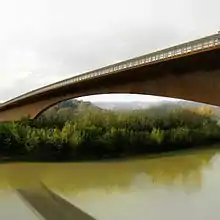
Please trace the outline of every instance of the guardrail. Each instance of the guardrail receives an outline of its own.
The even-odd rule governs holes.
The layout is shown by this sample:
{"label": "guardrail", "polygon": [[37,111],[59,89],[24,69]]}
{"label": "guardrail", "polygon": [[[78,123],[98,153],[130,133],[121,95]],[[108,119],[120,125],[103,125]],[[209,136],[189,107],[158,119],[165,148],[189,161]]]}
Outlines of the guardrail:
{"label": "guardrail", "polygon": [[29,92],[19,96],[4,103],[0,104],[0,108],[4,106],[8,105],[14,102],[39,94],[44,93],[44,92],[68,85],[80,82],[84,80],[95,78],[102,75],[115,73],[124,70],[136,67],[141,66],[147,65],[152,63],[183,55],[186,55],[190,53],[195,53],[202,50],[206,50],[220,46],[220,31],[216,34],[212,35],[199,39],[178,45],[162,50],[161,50],[138,57],[124,61],[111,65],[81,74],[49,85]]}

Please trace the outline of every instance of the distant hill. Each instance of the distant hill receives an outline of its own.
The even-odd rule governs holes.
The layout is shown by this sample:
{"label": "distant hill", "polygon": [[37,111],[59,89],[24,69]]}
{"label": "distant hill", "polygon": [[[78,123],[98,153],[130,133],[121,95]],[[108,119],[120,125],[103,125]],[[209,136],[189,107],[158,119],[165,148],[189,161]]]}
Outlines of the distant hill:
{"label": "distant hill", "polygon": [[185,101],[181,100],[176,102],[172,101],[165,101],[154,103],[156,102],[94,102],[93,104],[101,108],[106,109],[117,111],[126,111],[138,109],[148,109],[148,110],[158,114],[164,114],[169,112],[170,110],[182,108],[194,108],[203,107],[207,106],[213,109],[216,115],[216,116],[220,117],[220,109],[219,107],[205,104],[188,101]]}
{"label": "distant hill", "polygon": [[55,117],[59,116],[67,118],[71,118],[75,115],[83,112],[94,111],[112,110],[115,111],[129,111],[139,109],[145,109],[147,110],[149,115],[164,115],[168,113],[172,110],[182,108],[194,108],[208,106],[214,110],[216,116],[220,118],[220,108],[215,106],[207,105],[199,103],[187,101],[178,101],[174,102],[174,101],[153,102],[92,102],[94,103],[75,100],[69,100],[58,104],[47,110],[43,115],[51,117]]}
{"label": "distant hill", "polygon": [[69,100],[60,103],[50,108],[43,113],[42,116],[53,117],[62,116],[60,117],[70,118],[77,114],[82,112],[85,111],[92,111],[90,110],[98,111],[96,110],[102,111],[102,109],[101,108],[97,106],[92,104],[91,102],[87,102],[75,100]]}
{"label": "distant hill", "polygon": [[150,102],[93,102],[93,104],[99,107],[104,109],[115,110],[127,110],[144,109],[149,108],[153,106],[160,106],[163,102],[158,103]]}
{"label": "distant hill", "polygon": [[[182,101],[182,100],[180,101],[175,101],[177,102],[171,101],[165,101],[154,103],[156,102],[93,102],[93,104],[101,108],[115,110],[125,110],[140,109],[144,109],[148,108],[164,106],[172,108],[183,107],[197,107],[208,106],[200,103],[199,103],[187,101]],[[217,108],[219,107],[212,106],[210,107]]]}

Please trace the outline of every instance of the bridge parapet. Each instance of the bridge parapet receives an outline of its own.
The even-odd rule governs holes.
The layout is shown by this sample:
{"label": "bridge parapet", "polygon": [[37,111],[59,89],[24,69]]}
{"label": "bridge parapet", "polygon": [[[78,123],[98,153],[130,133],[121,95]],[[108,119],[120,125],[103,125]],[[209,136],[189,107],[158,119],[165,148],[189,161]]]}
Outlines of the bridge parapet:
{"label": "bridge parapet", "polygon": [[204,51],[211,50],[217,48],[219,48],[220,44],[220,31],[216,34],[212,35],[199,39],[178,45],[165,49],[154,52],[138,57],[124,61],[111,65],[81,74],[64,80],[58,82],[29,92],[8,101],[4,103],[0,104],[0,108],[13,103],[30,97],[36,95],[55,89],[72,84],[78,83],[86,80],[99,77],[104,75],[117,73],[118,72],[128,70],[126,69],[136,68],[147,65],[167,60],[172,59],[179,57],[197,53]]}

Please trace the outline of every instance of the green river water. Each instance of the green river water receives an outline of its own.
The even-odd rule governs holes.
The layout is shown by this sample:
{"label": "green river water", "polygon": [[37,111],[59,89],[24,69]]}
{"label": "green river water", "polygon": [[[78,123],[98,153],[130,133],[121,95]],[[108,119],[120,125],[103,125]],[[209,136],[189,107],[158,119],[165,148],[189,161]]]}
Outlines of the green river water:
{"label": "green river water", "polygon": [[29,189],[34,188],[41,182],[70,202],[98,220],[187,220],[220,220],[220,150],[212,149],[206,150],[189,151],[169,154],[163,156],[153,157],[132,158],[124,160],[104,162],[72,163],[4,163],[0,164],[0,219],[15,220],[13,219],[31,220],[40,219],[15,192],[14,189]]}

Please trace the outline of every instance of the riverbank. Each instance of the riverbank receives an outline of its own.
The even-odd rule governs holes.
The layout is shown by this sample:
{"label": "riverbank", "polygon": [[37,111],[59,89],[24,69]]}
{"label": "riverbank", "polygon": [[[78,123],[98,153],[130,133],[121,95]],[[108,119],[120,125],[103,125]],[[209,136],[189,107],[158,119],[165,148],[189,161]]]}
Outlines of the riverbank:
{"label": "riverbank", "polygon": [[106,159],[124,158],[139,155],[157,155],[164,152],[171,152],[186,149],[195,149],[201,146],[209,146],[220,142],[220,127],[216,119],[209,110],[193,109],[184,109],[172,111],[165,115],[152,115],[146,110],[141,110],[126,112],[103,111],[99,109],[93,109],[88,111],[80,112],[71,116],[61,118],[44,116],[36,120],[25,120],[14,123],[0,124],[0,155],[1,161],[43,161],[48,162],[108,160]]}
{"label": "riverbank", "polygon": [[96,162],[107,163],[124,162],[132,160],[144,160],[157,159],[161,158],[181,156],[188,155],[195,155],[199,152],[206,152],[214,151],[212,152],[219,151],[220,147],[220,141],[219,143],[215,143],[210,145],[204,145],[194,146],[190,148],[184,149],[174,150],[156,153],[146,154],[145,154],[123,155],[115,157],[104,158],[98,159],[89,159],[91,160],[85,159],[78,159],[72,160],[74,159],[59,160],[61,161],[53,160],[43,160],[43,161],[35,159],[35,160],[28,158],[25,154],[24,156],[11,158],[11,157],[0,158],[0,164],[15,163],[34,163],[34,164],[39,162],[42,163],[57,163],[55,162],[64,163],[73,163],[71,162],[78,163],[92,163]]}

